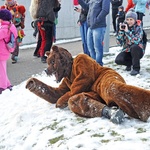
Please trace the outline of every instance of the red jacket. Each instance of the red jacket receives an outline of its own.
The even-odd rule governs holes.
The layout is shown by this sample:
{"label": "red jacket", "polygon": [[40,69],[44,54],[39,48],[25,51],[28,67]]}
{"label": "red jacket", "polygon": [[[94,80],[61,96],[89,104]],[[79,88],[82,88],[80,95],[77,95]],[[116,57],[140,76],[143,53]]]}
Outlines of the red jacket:
{"label": "red jacket", "polygon": [[128,3],[126,7],[125,11],[126,13],[129,9],[134,7],[135,5],[132,0],[128,0]]}

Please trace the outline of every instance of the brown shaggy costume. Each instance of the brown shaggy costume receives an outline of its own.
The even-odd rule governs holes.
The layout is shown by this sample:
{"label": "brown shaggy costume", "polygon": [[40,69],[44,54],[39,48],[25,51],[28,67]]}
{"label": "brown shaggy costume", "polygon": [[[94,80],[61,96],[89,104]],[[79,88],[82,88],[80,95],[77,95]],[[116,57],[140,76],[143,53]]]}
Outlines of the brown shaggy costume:
{"label": "brown shaggy costume", "polygon": [[63,108],[69,106],[70,110],[77,114],[81,116],[88,117],[98,117],[102,116],[102,111],[105,106],[112,106],[116,105],[120,108],[127,114],[132,117],[139,119],[146,122],[150,115],[150,91],[137,87],[126,84],[124,80],[117,72],[110,68],[100,66],[97,62],[90,57],[84,54],[80,54],[73,59],[71,55],[68,51],[61,47],[53,46],[50,52],[47,52],[47,59],[48,67],[46,71],[48,75],[54,74],[58,83],[62,80],[62,81],[58,88],[51,87],[40,81],[35,78],[32,78],[27,81],[26,88],[38,96],[42,98],[51,103],[56,103],[56,107]]}

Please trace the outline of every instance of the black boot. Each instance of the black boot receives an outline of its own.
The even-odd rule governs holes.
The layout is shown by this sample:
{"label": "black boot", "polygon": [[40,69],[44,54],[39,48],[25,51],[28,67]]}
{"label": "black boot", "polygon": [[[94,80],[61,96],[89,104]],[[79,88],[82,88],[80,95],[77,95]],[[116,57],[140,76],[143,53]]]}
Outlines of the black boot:
{"label": "black boot", "polygon": [[46,63],[47,56],[46,58],[46,56],[42,56],[44,57],[41,57],[41,61],[42,63]]}
{"label": "black boot", "polygon": [[0,95],[2,92],[3,91],[5,90],[2,88],[0,88]]}
{"label": "black boot", "polygon": [[102,111],[102,116],[103,116],[111,120],[111,122],[113,122],[115,124],[122,124],[120,123],[124,121],[124,114],[125,116],[124,112],[120,109],[115,107],[111,107],[105,106]]}

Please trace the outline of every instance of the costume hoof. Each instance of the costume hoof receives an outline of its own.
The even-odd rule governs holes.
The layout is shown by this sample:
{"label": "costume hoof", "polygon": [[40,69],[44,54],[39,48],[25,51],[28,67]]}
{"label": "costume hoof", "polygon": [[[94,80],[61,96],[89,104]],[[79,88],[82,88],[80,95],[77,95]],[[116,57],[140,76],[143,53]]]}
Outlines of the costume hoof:
{"label": "costume hoof", "polygon": [[61,103],[56,103],[56,108],[61,108],[62,109],[67,107],[69,105],[67,103],[59,104]]}
{"label": "costume hoof", "polygon": [[26,89],[29,89],[30,91],[34,89],[36,87],[35,84],[34,80],[30,79],[27,83],[26,85]]}

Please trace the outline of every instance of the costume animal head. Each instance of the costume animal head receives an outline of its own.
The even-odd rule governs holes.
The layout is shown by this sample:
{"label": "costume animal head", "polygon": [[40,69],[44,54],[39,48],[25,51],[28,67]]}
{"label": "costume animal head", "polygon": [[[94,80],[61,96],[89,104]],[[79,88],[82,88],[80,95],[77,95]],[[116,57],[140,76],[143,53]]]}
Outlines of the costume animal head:
{"label": "costume animal head", "polygon": [[44,71],[48,74],[46,75],[55,75],[56,81],[56,82],[60,82],[64,77],[69,77],[72,69],[73,59],[70,53],[65,49],[61,47],[53,46],[51,50],[49,51],[51,52],[46,52],[47,58],[48,68]]}

